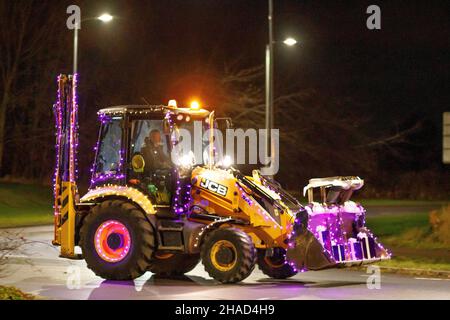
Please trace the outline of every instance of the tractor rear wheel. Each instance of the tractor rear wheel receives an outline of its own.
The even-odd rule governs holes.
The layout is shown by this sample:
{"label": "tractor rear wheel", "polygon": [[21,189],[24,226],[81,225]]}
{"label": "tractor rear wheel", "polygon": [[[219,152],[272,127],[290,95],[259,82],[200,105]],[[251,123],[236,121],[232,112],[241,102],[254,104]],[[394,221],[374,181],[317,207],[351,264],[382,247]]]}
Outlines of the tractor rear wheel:
{"label": "tractor rear wheel", "polygon": [[293,276],[297,274],[297,272],[294,267],[293,267],[286,262],[286,250],[282,248],[274,248],[274,252],[272,256],[266,256],[266,249],[258,249],[257,252],[258,267],[264,274],[272,278],[277,279],[285,279]]}
{"label": "tractor rear wheel", "polygon": [[128,280],[137,278],[146,272],[149,263],[154,250],[154,233],[151,225],[140,210],[130,203],[122,200],[107,200],[93,207],[85,218],[80,231],[80,245],[88,267],[97,275],[105,279],[114,280]]}
{"label": "tractor rear wheel", "polygon": [[194,269],[200,260],[200,254],[168,253],[162,253],[156,252],[153,256],[148,268],[148,270],[155,274],[166,277],[183,275]]}
{"label": "tractor rear wheel", "polygon": [[223,283],[235,283],[241,281],[250,275],[254,268],[256,260],[255,248],[251,239],[245,232],[235,228],[225,228],[214,230],[207,234],[201,249],[202,262],[207,273],[214,279]]}

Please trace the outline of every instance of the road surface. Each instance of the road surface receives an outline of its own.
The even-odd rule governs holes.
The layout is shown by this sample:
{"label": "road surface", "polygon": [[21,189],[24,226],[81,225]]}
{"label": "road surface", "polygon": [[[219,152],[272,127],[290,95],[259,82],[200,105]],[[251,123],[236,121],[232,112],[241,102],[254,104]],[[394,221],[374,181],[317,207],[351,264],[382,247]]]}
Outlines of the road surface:
{"label": "road surface", "polygon": [[210,299],[259,299],[264,300],[287,299],[450,299],[450,280],[423,278],[383,273],[381,275],[380,289],[369,289],[367,285],[369,274],[364,271],[356,271],[343,269],[301,273],[290,279],[280,281],[267,278],[256,268],[250,277],[240,284],[226,285],[218,284],[207,275],[200,264],[186,276],[175,280],[159,278],[148,272],[140,278],[133,281],[106,281],[96,276],[87,268],[84,261],[58,258],[58,249],[51,246],[53,226],[41,226],[18,229],[8,229],[8,232],[19,233],[32,241],[10,256],[7,263],[1,271],[0,285],[12,285],[31,293],[50,299]]}

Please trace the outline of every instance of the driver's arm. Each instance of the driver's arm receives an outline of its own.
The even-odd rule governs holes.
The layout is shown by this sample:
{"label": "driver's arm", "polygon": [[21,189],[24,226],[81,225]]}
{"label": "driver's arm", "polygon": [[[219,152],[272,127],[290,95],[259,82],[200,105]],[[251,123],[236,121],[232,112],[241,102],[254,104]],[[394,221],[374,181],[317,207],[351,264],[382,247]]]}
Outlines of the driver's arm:
{"label": "driver's arm", "polygon": [[144,159],[145,163],[144,171],[147,172],[149,172],[150,171],[152,167],[153,161],[151,154],[151,151],[148,146],[143,146],[140,151]]}

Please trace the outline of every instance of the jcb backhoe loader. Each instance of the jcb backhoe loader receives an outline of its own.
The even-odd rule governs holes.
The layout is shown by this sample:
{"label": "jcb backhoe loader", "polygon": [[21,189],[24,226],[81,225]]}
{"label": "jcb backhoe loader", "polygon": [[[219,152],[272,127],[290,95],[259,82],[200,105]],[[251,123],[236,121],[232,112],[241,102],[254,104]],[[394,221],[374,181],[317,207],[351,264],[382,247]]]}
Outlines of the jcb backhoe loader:
{"label": "jcb backhoe loader", "polygon": [[[312,179],[306,189],[310,203],[304,207],[276,182],[255,170],[251,176],[246,176],[236,169],[213,163],[214,149],[209,147],[209,158],[206,164],[193,165],[167,156],[179,142],[179,130],[193,130],[192,122],[199,121],[203,130],[215,127],[214,113],[201,108],[178,108],[173,100],[167,105],[130,105],[107,108],[98,112],[100,127],[89,191],[80,198],[76,183],[76,158],[78,139],[76,77],[60,75],[58,79],[58,98],[54,107],[56,123],[55,216],[54,245],[60,246],[61,257],[85,259],[89,268],[102,278],[120,280],[137,278],[147,271],[167,276],[183,274],[193,269],[200,260],[211,277],[223,283],[236,283],[248,277],[256,264],[269,277],[280,279],[291,277],[301,270],[312,270],[370,263],[389,258],[389,254],[366,228],[364,220],[365,212],[361,206],[349,200],[351,193],[362,186],[363,181],[356,177],[336,177],[324,179]],[[320,203],[313,200],[313,188],[320,188],[322,198]],[[82,255],[75,254],[75,246],[81,247]],[[212,132],[209,136],[210,146],[214,138]]]}

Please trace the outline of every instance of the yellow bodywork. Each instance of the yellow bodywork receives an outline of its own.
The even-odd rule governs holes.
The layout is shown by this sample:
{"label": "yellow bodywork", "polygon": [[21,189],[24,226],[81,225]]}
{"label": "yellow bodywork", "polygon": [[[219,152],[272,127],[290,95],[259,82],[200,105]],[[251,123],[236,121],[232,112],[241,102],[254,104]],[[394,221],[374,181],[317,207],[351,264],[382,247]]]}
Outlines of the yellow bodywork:
{"label": "yellow bodywork", "polygon": [[[57,202],[55,204],[58,208],[58,213],[55,217],[55,233],[53,243],[55,245],[60,245],[61,256],[68,258],[75,258],[75,229],[76,214],[75,201],[76,187],[75,183],[67,182],[62,182],[62,191]],[[125,186],[109,185],[91,190],[84,196],[80,199],[80,203],[85,203],[110,196],[115,196],[124,197],[137,204],[148,214],[155,214],[155,210],[151,202],[146,195],[134,188]]]}
{"label": "yellow bodywork", "polygon": [[55,231],[53,244],[61,246],[61,256],[64,257],[71,258],[75,257],[75,219],[76,213],[74,197],[76,193],[76,185],[72,182],[62,182],[62,190],[55,203],[55,208],[57,208],[55,218]]}
{"label": "yellow bodywork", "polygon": [[91,190],[85,195],[80,199],[80,202],[88,202],[110,196],[123,197],[127,198],[132,202],[137,204],[143,209],[146,214],[155,214],[155,210],[152,203],[146,195],[140,191],[134,188],[128,186],[108,185],[107,186],[99,187]]}
{"label": "yellow bodywork", "polygon": [[258,180],[251,177],[247,177],[275,199],[277,199],[284,209],[280,212],[274,211],[274,219],[252,196],[252,192],[245,187],[239,184],[231,172],[216,168],[210,169],[202,167],[196,167],[192,173],[192,195],[193,205],[200,207],[205,210],[209,214],[222,217],[228,217],[245,222],[245,224],[237,224],[227,223],[222,226],[226,227],[232,225],[237,228],[241,229],[251,236],[256,248],[280,247],[288,248],[284,241],[291,232],[293,223],[295,219],[294,214],[282,203],[277,194],[261,185]]}
{"label": "yellow bodywork", "polygon": [[[210,254],[210,259],[214,267],[219,270],[223,272],[227,272],[233,269],[237,261],[237,257],[238,255],[236,247],[230,241],[226,240],[220,240],[215,243],[211,249]],[[233,258],[231,262],[227,263],[222,263],[218,261],[217,256],[218,253],[221,248],[226,248],[232,252],[232,256]]]}
{"label": "yellow bodywork", "polygon": [[[192,199],[190,207],[197,206],[203,209],[208,214],[224,218],[232,218],[219,226],[240,228],[250,236],[256,248],[267,248],[278,247],[287,248],[285,241],[292,231],[295,216],[291,211],[282,201],[276,193],[262,185],[257,176],[247,178],[253,182],[280,205],[282,209],[272,208],[273,212],[269,213],[261,204],[257,202],[248,188],[240,184],[230,171],[216,167],[213,162],[214,154],[213,145],[214,137],[212,129],[209,136],[210,143],[210,160],[207,166],[194,168],[192,172],[192,187],[191,191]],[[74,182],[62,182],[63,190],[60,197],[66,200],[60,208],[60,212],[55,217],[55,235],[54,244],[61,245],[61,255],[67,257],[74,257],[75,238],[76,204],[75,200],[76,186]],[[129,186],[105,185],[91,190],[79,200],[79,204],[97,202],[103,198],[112,197],[123,197],[140,206],[146,214],[156,214],[156,209],[147,195],[135,188]],[[184,113],[204,117],[209,117],[209,123],[214,123],[214,112],[209,112],[205,110],[194,110],[182,108],[176,108],[166,107],[175,113]],[[132,165],[136,172],[141,172],[145,162],[141,156],[132,158]],[[209,224],[203,220],[198,222]],[[198,220],[194,216],[191,220]]]}
{"label": "yellow bodywork", "polygon": [[[278,201],[284,210],[274,209],[273,218],[252,196],[252,192],[238,182],[231,172],[217,168],[210,169],[203,167],[196,167],[192,173],[192,205],[200,207],[209,214],[225,218],[229,217],[245,223],[226,222],[220,227],[233,227],[240,228],[250,236],[256,248],[263,248],[278,247],[287,248],[285,241],[292,230],[292,226],[295,218],[293,213],[283,203],[277,194],[261,185],[257,178],[248,177],[269,195]],[[61,220],[56,231],[54,244],[61,244],[61,255],[67,257],[74,257],[74,249],[75,217],[76,213],[73,195],[74,185],[70,183],[64,183],[63,191],[61,196],[65,204],[61,208]],[[132,187],[126,186],[109,185],[92,189],[80,199],[80,203],[86,203],[112,196],[126,198],[140,206],[146,214],[155,214],[156,210],[148,197],[140,191]]]}

